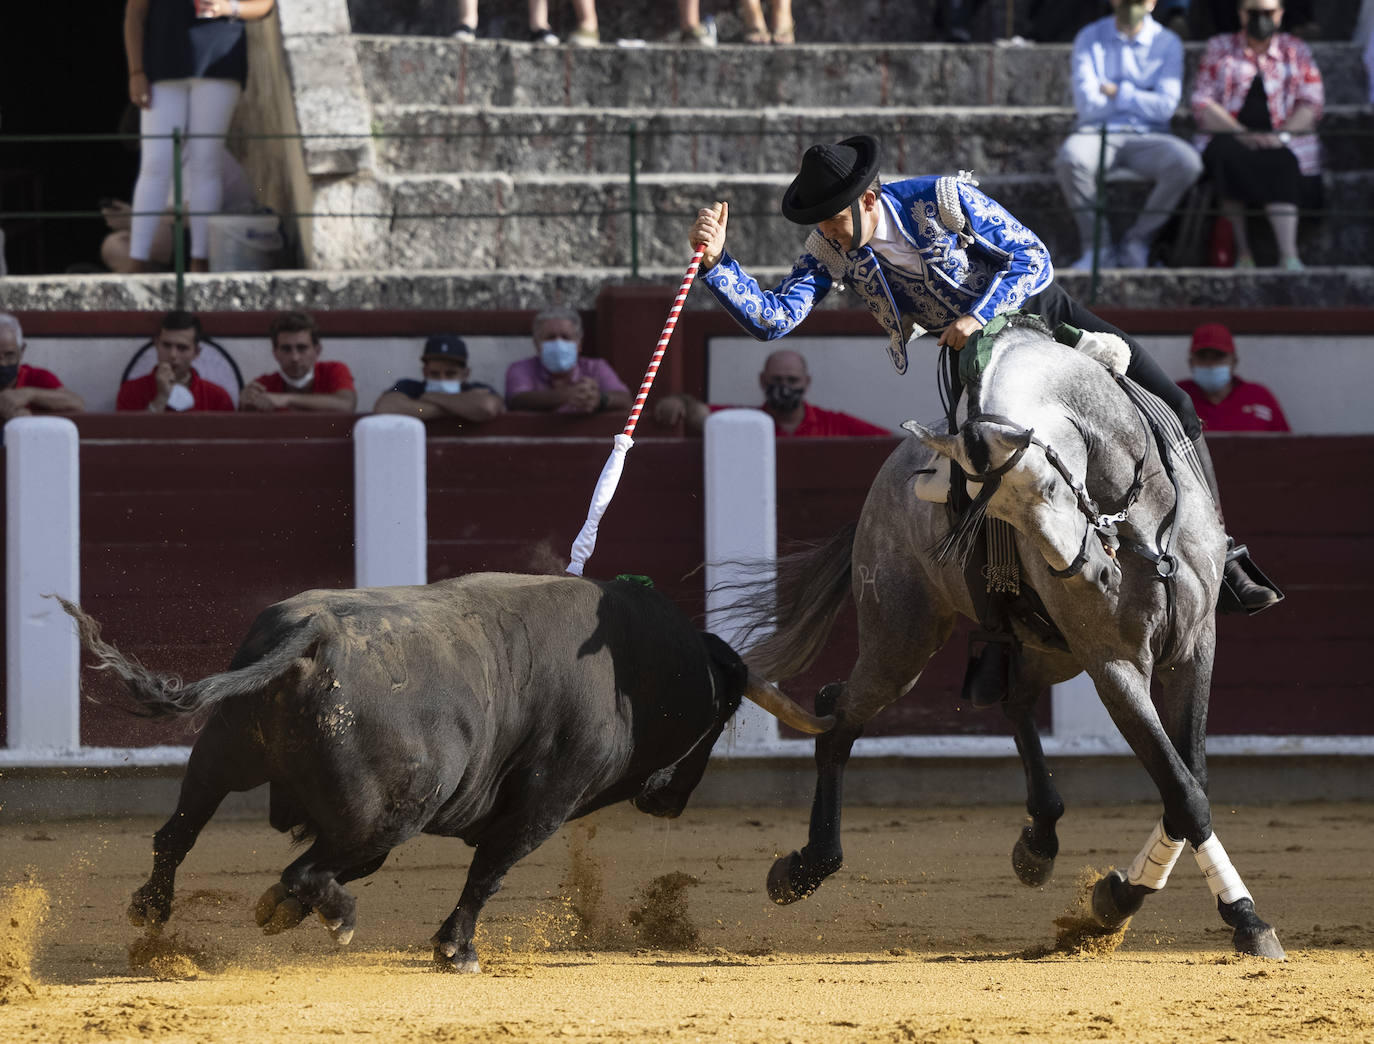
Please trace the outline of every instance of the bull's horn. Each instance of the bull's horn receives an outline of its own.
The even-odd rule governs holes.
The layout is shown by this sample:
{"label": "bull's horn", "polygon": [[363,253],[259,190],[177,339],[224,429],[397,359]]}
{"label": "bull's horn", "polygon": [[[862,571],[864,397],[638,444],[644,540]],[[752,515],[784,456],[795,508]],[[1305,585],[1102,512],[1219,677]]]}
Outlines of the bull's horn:
{"label": "bull's horn", "polygon": [[744,696],[784,723],[799,731],[815,736],[828,731],[836,724],[834,715],[818,716],[806,710],[787,696],[774,684],[760,677],[751,671],[749,675],[749,685]]}

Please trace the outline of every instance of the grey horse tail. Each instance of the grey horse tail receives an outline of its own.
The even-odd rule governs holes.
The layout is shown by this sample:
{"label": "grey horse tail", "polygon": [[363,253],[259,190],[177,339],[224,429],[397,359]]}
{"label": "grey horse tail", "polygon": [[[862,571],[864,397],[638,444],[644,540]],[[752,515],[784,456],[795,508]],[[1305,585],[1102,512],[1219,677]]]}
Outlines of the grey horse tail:
{"label": "grey horse tail", "polygon": [[[745,650],[742,657],[752,670],[771,681],[781,681],[804,672],[818,657],[850,589],[852,568],[851,559],[857,524],[851,522],[822,544],[806,547],[776,560],[776,583],[770,588],[736,589],[741,596],[728,610],[744,623],[738,645]],[[771,624],[773,631],[754,643],[753,636]]]}
{"label": "grey horse tail", "polygon": [[293,668],[296,662],[318,639],[310,620],[306,620],[262,658],[242,668],[220,673],[186,685],[175,675],[154,672],[100,638],[100,624],[78,606],[56,595],[64,610],[76,621],[83,650],[94,659],[93,668],[111,672],[121,679],[135,706],[129,709],[132,714],[154,718],[179,717],[210,710],[225,699],[257,692],[274,682]]}

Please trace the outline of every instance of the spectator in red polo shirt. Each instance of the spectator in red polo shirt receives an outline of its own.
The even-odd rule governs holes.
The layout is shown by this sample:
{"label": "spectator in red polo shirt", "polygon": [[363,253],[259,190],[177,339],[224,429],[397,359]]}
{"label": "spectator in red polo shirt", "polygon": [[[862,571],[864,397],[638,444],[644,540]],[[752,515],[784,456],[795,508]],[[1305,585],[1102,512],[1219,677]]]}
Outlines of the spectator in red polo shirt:
{"label": "spectator in red polo shirt", "polygon": [[1189,356],[1192,378],[1178,382],[1190,396],[1206,431],[1258,431],[1289,432],[1290,427],[1277,400],[1266,387],[1258,383],[1241,380],[1234,374],[1238,356],[1230,330],[1221,323],[1209,323],[1198,327],[1193,333]]}
{"label": "spectator in red polo shirt", "polygon": [[78,394],[64,387],[56,376],[49,371],[24,364],[22,359],[27,346],[23,339],[22,328],[16,317],[7,313],[0,313],[0,421],[37,414],[65,414],[78,413],[84,411],[84,401]]}
{"label": "spectator in red polo shirt", "polygon": [[201,352],[200,340],[204,333],[197,315],[183,311],[171,311],[164,316],[153,339],[158,363],[150,374],[123,382],[117,395],[116,409],[120,411],[146,410],[152,412],[233,411],[234,405],[229,393],[221,386],[201,378],[192,365]]}
{"label": "spectator in red polo shirt", "polygon": [[[776,437],[889,436],[890,431],[846,413],[819,408],[804,400],[812,382],[804,357],[795,350],[778,350],[769,355],[759,376],[759,384],[765,396],[761,409],[774,420]],[[708,405],[685,393],[664,396],[655,406],[655,421],[671,427],[681,421],[686,431],[694,434],[700,432],[709,413],[727,407]]]}
{"label": "spectator in red polo shirt", "polygon": [[239,410],[263,412],[297,411],[355,413],[357,398],[353,375],[345,363],[320,359],[322,348],[317,325],[313,317],[303,312],[290,311],[277,314],[268,328],[273,352],[279,371],[261,375],[245,386],[240,395]]}

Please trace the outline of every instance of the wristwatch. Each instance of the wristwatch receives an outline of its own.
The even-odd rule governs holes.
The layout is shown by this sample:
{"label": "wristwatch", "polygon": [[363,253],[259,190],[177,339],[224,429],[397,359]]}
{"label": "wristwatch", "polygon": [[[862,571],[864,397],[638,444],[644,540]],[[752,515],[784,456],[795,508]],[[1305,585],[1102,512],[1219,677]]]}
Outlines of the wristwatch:
{"label": "wristwatch", "polygon": [[1281,131],[1277,133],[1278,140],[1285,146],[1291,142],[1292,138],[1292,134],[1287,131]]}

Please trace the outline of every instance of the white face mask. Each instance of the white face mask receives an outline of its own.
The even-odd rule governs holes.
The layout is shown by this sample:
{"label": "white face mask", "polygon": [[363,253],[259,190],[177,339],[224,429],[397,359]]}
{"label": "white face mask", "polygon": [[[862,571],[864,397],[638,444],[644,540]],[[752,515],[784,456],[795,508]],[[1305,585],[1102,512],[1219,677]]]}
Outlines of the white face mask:
{"label": "white face mask", "polygon": [[1214,365],[1200,365],[1194,364],[1191,368],[1193,379],[1203,391],[1210,393],[1220,392],[1228,386],[1232,379],[1232,368],[1230,364],[1223,363]]}
{"label": "white face mask", "polygon": [[552,338],[543,341],[540,347],[540,356],[542,364],[549,373],[557,375],[567,373],[575,366],[578,356],[578,342],[566,339]]}
{"label": "white face mask", "polygon": [[303,377],[298,378],[294,378],[290,376],[283,370],[279,368],[279,373],[285,383],[290,387],[298,390],[308,386],[313,382],[314,372],[313,366]]}
{"label": "white face mask", "polygon": [[185,411],[194,406],[194,397],[187,386],[179,383],[173,385],[168,395],[167,408],[176,411]]}
{"label": "white face mask", "polygon": [[449,380],[427,379],[425,383],[425,391],[432,393],[456,394],[462,391],[462,380]]}

